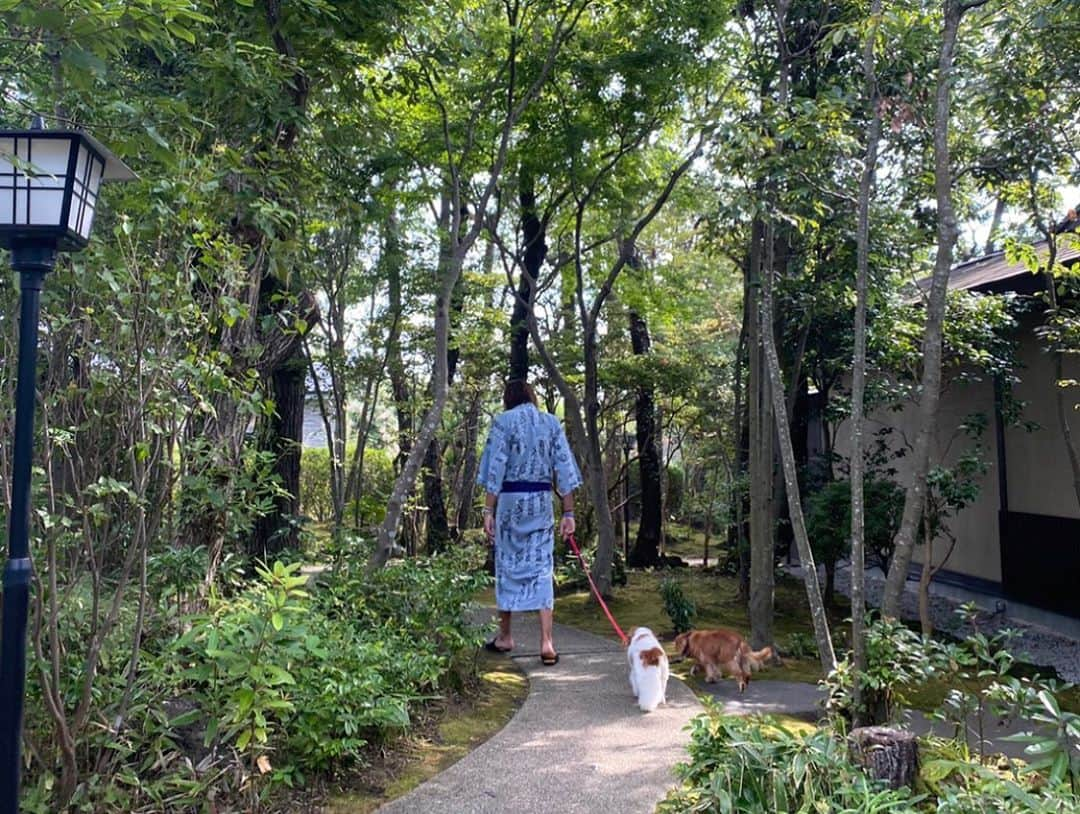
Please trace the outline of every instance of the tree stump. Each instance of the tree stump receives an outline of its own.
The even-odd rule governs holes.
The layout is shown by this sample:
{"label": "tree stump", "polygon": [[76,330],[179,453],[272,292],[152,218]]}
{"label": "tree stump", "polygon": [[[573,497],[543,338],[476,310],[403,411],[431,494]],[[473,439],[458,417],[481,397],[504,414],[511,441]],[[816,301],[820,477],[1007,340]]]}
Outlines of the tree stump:
{"label": "tree stump", "polygon": [[853,760],[864,768],[874,778],[885,781],[893,790],[902,787],[912,788],[918,773],[918,749],[915,735],[907,731],[881,726],[854,728],[849,735],[849,750]]}

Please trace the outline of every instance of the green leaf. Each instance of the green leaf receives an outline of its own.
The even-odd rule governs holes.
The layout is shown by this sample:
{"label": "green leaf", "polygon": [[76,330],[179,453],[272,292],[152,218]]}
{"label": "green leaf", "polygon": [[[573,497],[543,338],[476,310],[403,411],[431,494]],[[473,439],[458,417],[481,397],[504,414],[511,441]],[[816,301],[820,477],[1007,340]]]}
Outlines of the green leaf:
{"label": "green leaf", "polygon": [[1069,755],[1065,752],[1061,750],[1055,759],[1050,772],[1050,776],[1053,783],[1060,783],[1065,779],[1069,764]]}
{"label": "green leaf", "polygon": [[167,27],[170,33],[182,40],[192,45],[196,44],[196,39],[194,34],[190,29],[175,23],[170,23]]}
{"label": "green leaf", "polygon": [[202,711],[198,709],[194,709],[189,711],[169,720],[169,727],[181,727],[200,719],[202,716]]}
{"label": "green leaf", "polygon": [[1056,698],[1046,690],[1040,690],[1038,694],[1038,698],[1043,705],[1050,713],[1056,717],[1060,717],[1061,711]]}
{"label": "green leaf", "polygon": [[267,676],[268,683],[272,686],[283,684],[295,685],[295,680],[291,674],[282,668],[276,665],[266,665],[265,669]]}
{"label": "green leaf", "polygon": [[1047,739],[1048,740],[1039,740],[1028,745],[1024,750],[1025,754],[1036,756],[1051,753],[1057,749],[1058,745],[1055,741]]}
{"label": "green leaf", "polygon": [[956,761],[941,759],[936,759],[927,762],[924,764],[920,773],[926,782],[931,783],[937,783],[944,779],[956,769],[960,764]]}
{"label": "green leaf", "polygon": [[276,631],[281,631],[284,623],[282,614],[278,611],[275,611],[271,617],[271,623]]}

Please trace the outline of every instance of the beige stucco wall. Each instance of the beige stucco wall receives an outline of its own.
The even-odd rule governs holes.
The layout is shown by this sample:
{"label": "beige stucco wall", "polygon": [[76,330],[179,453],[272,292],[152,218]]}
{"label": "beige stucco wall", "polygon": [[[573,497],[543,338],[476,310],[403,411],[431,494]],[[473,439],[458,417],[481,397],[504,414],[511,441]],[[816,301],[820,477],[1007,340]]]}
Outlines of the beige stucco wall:
{"label": "beige stucco wall", "polygon": [[[1024,403],[1023,421],[1037,423],[1038,428],[1030,431],[1022,427],[1006,427],[1005,434],[1009,510],[1080,519],[1080,504],[1072,487],[1072,472],[1056,409],[1052,358],[1041,349],[1042,343],[1035,336],[1036,316],[1025,316],[1019,327],[1018,368],[1014,396]],[[979,499],[949,521],[949,528],[959,541],[945,567],[950,570],[1000,583],[1002,577],[998,525],[999,496],[992,382],[986,378],[977,382],[952,381],[943,394],[931,464],[954,461],[972,442],[957,429],[970,413],[982,410],[988,418],[988,426],[980,442],[989,468],[982,478]],[[893,445],[914,444],[918,416],[914,404],[899,412],[878,411],[869,417],[871,431],[882,426],[895,427]],[[1080,443],[1080,389],[1066,390],[1074,437]],[[850,449],[849,427],[846,421],[837,428],[836,451],[846,456]],[[1080,380],[1080,359],[1066,359],[1064,377]],[[911,473],[907,457],[896,460],[899,483],[906,485]],[[941,542],[935,545],[935,562],[940,554]],[[915,561],[921,561],[921,547],[916,548]]]}
{"label": "beige stucco wall", "polygon": [[[997,514],[999,502],[994,431],[993,386],[989,378],[982,381],[950,381],[942,393],[935,441],[931,451],[931,466],[951,463],[976,443],[983,448],[983,457],[990,466],[981,478],[979,499],[948,520],[949,530],[957,537],[957,543],[945,566],[949,570],[996,582],[1002,581]],[[877,410],[868,417],[868,435],[883,426],[894,427],[891,443],[895,450],[915,443],[918,420],[917,405],[909,404],[901,411]],[[989,423],[979,442],[974,442],[958,428],[973,412],[984,412]],[[836,451],[846,457],[850,451],[850,425],[845,421],[837,428]],[[910,446],[907,455],[893,461],[898,482],[905,487],[910,481]],[[948,543],[940,537],[935,544],[935,562],[939,562]],[[922,562],[923,546],[916,546],[914,557],[915,562]]]}
{"label": "beige stucco wall", "polygon": [[[1037,422],[1039,428],[1030,432],[1020,427],[1009,427],[1005,431],[1009,510],[1013,511],[1073,518],[1080,518],[1080,503],[1072,486],[1073,476],[1057,412],[1054,384],[1055,376],[1052,357],[1040,349],[1039,344],[1034,339],[1023,343],[1017,352],[1022,366],[1016,373],[1021,380],[1014,388],[1015,397],[1027,403],[1022,414],[1025,420]],[[1074,441],[1080,442],[1080,411],[1075,408],[1080,399],[1080,388],[1069,388],[1064,391]],[[1065,377],[1080,381],[1080,360],[1066,357],[1064,369]],[[1026,335],[1030,336],[1034,321],[1028,317],[1023,325]]]}

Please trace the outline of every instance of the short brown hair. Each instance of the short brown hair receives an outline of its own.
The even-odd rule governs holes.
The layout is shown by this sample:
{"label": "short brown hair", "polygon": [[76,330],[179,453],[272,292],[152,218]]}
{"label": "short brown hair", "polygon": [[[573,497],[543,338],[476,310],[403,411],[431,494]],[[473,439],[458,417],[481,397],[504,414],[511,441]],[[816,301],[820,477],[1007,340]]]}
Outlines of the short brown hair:
{"label": "short brown hair", "polygon": [[535,393],[530,385],[523,379],[513,379],[508,381],[504,389],[503,398],[504,409],[509,410],[522,404],[531,403],[538,408],[538,402]]}

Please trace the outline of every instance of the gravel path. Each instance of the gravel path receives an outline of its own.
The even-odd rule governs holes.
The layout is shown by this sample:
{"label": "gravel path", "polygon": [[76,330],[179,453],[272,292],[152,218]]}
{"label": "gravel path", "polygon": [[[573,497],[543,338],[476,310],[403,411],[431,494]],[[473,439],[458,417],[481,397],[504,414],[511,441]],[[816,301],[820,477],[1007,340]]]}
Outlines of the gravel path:
{"label": "gravel path", "polygon": [[[1029,625],[1007,617],[1002,613],[980,609],[977,617],[980,630],[988,635],[1004,628],[1019,630],[1020,634],[1014,641],[1013,652],[1018,658],[1036,665],[1048,665],[1054,667],[1063,680],[1076,683],[1080,682],[1080,641],[1039,626]],[[930,596],[931,615],[935,628],[961,639],[970,632],[970,627],[963,624],[956,611],[961,603],[932,592]],[[879,607],[884,587],[884,576],[876,570],[867,570],[866,579],[867,602]],[[918,620],[917,583],[908,581],[902,603],[902,612],[905,619]],[[850,594],[850,570],[845,566],[838,566],[835,580],[835,589],[846,596]],[[797,566],[790,566],[785,569],[801,579],[801,569]],[[822,585],[825,577],[821,571]]]}

